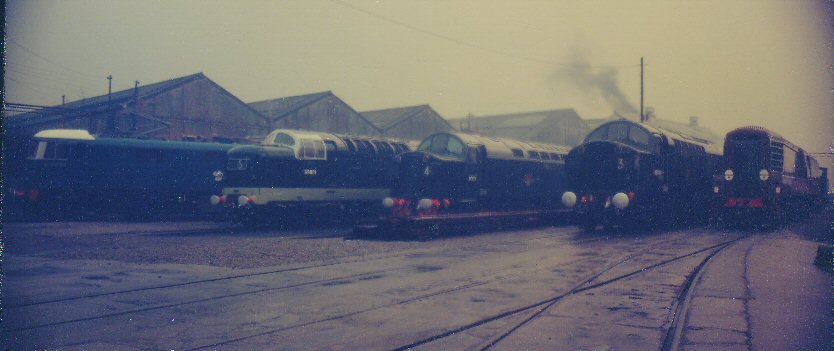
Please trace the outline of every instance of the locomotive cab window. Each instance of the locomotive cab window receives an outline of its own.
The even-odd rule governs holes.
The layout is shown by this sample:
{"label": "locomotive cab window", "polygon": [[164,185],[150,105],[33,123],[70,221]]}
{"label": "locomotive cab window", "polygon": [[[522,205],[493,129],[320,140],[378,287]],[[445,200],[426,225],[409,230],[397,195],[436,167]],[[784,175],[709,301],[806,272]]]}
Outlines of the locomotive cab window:
{"label": "locomotive cab window", "polygon": [[301,146],[298,152],[298,159],[316,159],[321,160],[325,159],[325,147],[324,142],[320,140],[306,139],[302,139],[300,142]]}
{"label": "locomotive cab window", "polygon": [[31,158],[41,160],[68,160],[71,150],[71,145],[63,142],[38,142],[32,150]]}
{"label": "locomotive cab window", "polygon": [[295,145],[295,141],[292,136],[289,135],[285,133],[278,133],[274,139],[274,143],[278,145],[282,145],[293,146]]}
{"label": "locomotive cab window", "polygon": [[439,134],[431,138],[424,141],[417,149],[421,151],[427,151],[439,155],[452,156],[460,158],[464,158],[464,154],[465,146],[462,141],[453,135],[443,134]]}
{"label": "locomotive cab window", "polygon": [[599,128],[598,128],[591,133],[587,138],[587,142],[606,140],[607,139],[608,131],[608,126],[603,126]]}

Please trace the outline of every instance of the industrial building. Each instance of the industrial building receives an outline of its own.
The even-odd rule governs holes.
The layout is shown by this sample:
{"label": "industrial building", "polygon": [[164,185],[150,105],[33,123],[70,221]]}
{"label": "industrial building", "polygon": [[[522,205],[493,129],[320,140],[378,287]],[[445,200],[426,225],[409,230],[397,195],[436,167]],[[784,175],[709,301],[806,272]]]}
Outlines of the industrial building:
{"label": "industrial building", "polygon": [[265,117],[270,130],[282,128],[308,130],[344,134],[373,136],[383,134],[362,115],[330,91],[323,92],[296,96],[284,97],[249,103],[248,105]]}
{"label": "industrial building", "polygon": [[428,105],[413,106],[384,109],[371,111],[361,112],[365,117],[387,137],[398,138],[408,140],[421,140],[430,135],[437,132],[451,131],[455,128],[438,113]]}

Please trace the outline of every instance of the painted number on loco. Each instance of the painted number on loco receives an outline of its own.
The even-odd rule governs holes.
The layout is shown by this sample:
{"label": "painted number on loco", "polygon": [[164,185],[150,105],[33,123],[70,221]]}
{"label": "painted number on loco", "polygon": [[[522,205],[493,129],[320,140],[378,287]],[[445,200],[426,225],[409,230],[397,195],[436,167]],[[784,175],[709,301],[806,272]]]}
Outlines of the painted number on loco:
{"label": "painted number on loco", "polygon": [[317,170],[315,169],[304,169],[303,174],[306,175],[313,176],[317,174]]}

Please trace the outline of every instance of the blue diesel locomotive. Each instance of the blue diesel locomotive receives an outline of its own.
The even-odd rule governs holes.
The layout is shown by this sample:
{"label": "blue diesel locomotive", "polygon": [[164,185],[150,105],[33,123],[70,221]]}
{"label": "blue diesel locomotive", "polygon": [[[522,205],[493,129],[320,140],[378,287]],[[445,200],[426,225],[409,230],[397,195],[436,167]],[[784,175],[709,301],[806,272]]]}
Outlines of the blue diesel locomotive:
{"label": "blue diesel locomotive", "polygon": [[28,156],[20,174],[9,175],[10,206],[16,209],[22,217],[57,217],[85,212],[108,213],[136,218],[155,213],[199,212],[208,197],[219,189],[213,173],[223,168],[226,153],[234,145],[217,143],[168,141],[93,136],[85,130],[55,130],[43,130],[33,136]]}
{"label": "blue diesel locomotive", "polygon": [[486,218],[551,214],[563,209],[558,199],[565,188],[564,158],[568,151],[567,147],[461,133],[442,132],[429,136],[418,146],[417,150],[400,155],[397,175],[390,197],[383,199],[384,215],[381,223],[386,226],[407,226],[413,224],[438,222],[463,221]]}
{"label": "blue diesel locomotive", "polygon": [[571,189],[563,194],[562,201],[566,206],[575,207],[581,225],[588,230],[593,230],[600,224],[608,226],[634,226],[649,227],[708,217],[711,197],[712,178],[717,172],[722,160],[720,145],[717,141],[704,140],[642,123],[620,120],[606,123],[598,127],[587,136],[583,143],[572,150],[566,159],[566,169],[570,179]]}
{"label": "blue diesel locomotive", "polygon": [[339,135],[328,133],[278,129],[269,134],[261,145],[239,146],[228,151],[222,193],[211,197],[211,204],[226,206],[236,220],[255,222],[268,219],[288,220],[292,211],[328,207],[344,210],[356,217],[366,217],[373,213],[375,204],[381,199],[388,196],[391,186],[393,163],[396,155],[409,150],[408,144],[403,141],[382,138]]}

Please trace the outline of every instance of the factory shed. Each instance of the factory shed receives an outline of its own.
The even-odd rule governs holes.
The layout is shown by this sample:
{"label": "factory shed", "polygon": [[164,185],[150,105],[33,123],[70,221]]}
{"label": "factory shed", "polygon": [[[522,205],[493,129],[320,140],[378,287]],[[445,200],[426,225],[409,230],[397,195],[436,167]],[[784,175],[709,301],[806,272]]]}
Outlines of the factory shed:
{"label": "factory shed", "polygon": [[240,140],[266,135],[269,131],[266,121],[260,114],[202,73],[190,75],[147,85],[138,85],[134,88],[67,103],[62,105],[39,109],[7,118],[5,124],[7,134],[27,138],[44,129],[85,129],[94,134],[122,137],[137,137],[167,140]]}
{"label": "factory shed", "polygon": [[387,137],[397,138],[409,140],[422,140],[433,133],[450,131],[454,130],[453,126],[448,122],[444,118],[428,105],[419,105],[415,106],[403,107],[361,112],[365,117]]}
{"label": "factory shed", "polygon": [[571,146],[578,145],[590,130],[588,126],[573,109],[559,109],[553,110],[485,116],[470,116],[450,120],[451,124],[457,127],[462,131],[468,131],[484,135],[528,141],[532,141]]}
{"label": "factory shed", "polygon": [[380,131],[362,115],[330,91],[318,93],[272,99],[249,103],[251,107],[263,115],[267,120],[271,130],[282,128],[325,132],[356,135],[381,135]]}

